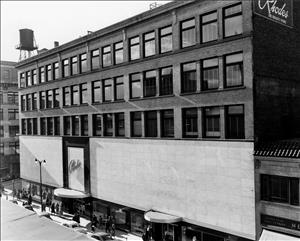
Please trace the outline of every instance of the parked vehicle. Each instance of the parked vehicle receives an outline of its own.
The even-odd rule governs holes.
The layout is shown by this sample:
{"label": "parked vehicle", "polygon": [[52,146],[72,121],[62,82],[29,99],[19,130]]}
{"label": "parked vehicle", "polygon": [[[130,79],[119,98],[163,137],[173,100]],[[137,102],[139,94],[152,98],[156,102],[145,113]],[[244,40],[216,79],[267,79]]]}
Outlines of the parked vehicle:
{"label": "parked vehicle", "polygon": [[105,232],[95,232],[97,233],[93,233],[89,236],[92,238],[93,238],[97,240],[104,241],[109,241],[114,240],[111,236],[111,235]]}

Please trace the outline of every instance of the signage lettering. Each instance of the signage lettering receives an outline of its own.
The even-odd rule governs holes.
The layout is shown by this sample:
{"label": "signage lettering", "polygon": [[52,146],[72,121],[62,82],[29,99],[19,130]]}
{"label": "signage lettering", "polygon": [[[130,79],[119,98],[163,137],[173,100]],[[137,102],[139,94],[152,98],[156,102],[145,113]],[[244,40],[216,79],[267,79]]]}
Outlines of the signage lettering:
{"label": "signage lettering", "polygon": [[278,217],[267,215],[262,214],[261,217],[261,224],[266,226],[270,225],[272,226],[276,226],[284,228],[293,230],[300,231],[300,222],[288,219],[286,219]]}
{"label": "signage lettering", "polygon": [[274,21],[285,25],[291,27],[293,26],[293,16],[292,1],[294,0],[255,0],[254,3],[254,12],[257,14]]}
{"label": "signage lettering", "polygon": [[81,162],[78,158],[77,160],[73,159],[72,159],[69,164],[69,173],[71,173],[75,171],[77,169],[81,167]]}

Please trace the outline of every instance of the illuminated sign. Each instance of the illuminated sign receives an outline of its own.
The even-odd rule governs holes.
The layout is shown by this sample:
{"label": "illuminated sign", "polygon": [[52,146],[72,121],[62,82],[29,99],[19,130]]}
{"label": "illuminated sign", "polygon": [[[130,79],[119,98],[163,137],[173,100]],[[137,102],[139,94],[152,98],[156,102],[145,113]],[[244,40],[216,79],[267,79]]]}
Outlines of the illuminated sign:
{"label": "illuminated sign", "polygon": [[254,0],[254,12],[259,15],[271,20],[289,27],[293,27],[293,0]]}
{"label": "illuminated sign", "polygon": [[81,148],[68,147],[68,178],[69,188],[80,191],[84,191],[84,150],[85,149]]}

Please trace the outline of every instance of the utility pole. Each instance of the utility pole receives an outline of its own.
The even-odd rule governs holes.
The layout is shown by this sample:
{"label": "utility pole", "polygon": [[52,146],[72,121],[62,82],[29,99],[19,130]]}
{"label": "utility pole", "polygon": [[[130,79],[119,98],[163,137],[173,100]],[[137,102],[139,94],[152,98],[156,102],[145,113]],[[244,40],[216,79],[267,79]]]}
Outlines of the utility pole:
{"label": "utility pole", "polygon": [[41,164],[44,163],[45,165],[46,161],[45,160],[41,160],[35,159],[35,162],[38,163],[39,163],[40,173],[40,197],[41,207],[41,211],[43,211],[43,205],[42,198],[43,200],[42,195],[42,179]]}

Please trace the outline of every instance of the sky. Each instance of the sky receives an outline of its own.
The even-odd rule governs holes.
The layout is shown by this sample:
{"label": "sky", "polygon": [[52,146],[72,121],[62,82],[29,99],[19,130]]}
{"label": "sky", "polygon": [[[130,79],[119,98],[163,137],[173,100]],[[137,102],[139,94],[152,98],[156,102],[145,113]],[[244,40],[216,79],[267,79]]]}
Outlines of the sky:
{"label": "sky", "polygon": [[[50,49],[54,47],[54,41],[58,41],[60,45],[68,42],[87,34],[87,31],[95,31],[121,21],[150,9],[149,5],[156,1],[6,1],[1,0],[1,60],[10,61],[19,61],[19,50],[14,49],[19,42],[19,29],[28,28],[33,30],[36,43],[40,49],[45,48]],[[157,1],[158,4],[164,4],[171,1]]]}

